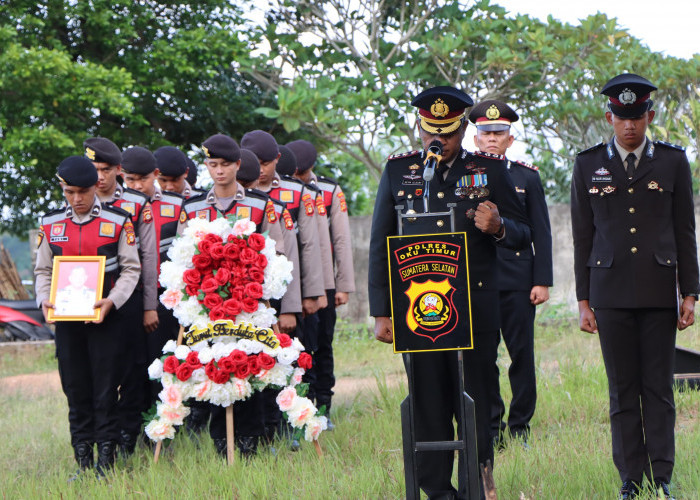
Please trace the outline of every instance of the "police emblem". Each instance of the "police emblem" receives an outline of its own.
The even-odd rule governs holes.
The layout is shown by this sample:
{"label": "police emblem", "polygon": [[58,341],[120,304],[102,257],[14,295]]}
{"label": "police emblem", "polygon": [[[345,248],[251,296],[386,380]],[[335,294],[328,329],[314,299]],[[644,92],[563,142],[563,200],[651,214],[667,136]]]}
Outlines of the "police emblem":
{"label": "police emblem", "polygon": [[270,223],[275,223],[277,220],[277,216],[275,212],[274,205],[272,201],[268,200],[265,210],[267,217],[267,218]]}
{"label": "police emblem", "polygon": [[589,194],[598,194],[600,192],[598,187],[594,186],[589,189]]}
{"label": "police emblem", "polygon": [[659,190],[659,187],[658,182],[654,181],[650,181],[648,184],[648,189],[651,190]]}
{"label": "police emblem", "polygon": [[454,289],[447,278],[441,282],[429,280],[423,283],[413,281],[408,289],[404,293],[409,298],[410,304],[406,316],[406,321],[410,330],[417,335],[427,337],[435,341],[440,337],[453,331],[457,323],[457,312],[452,301]]}
{"label": "police emblem", "polygon": [[400,190],[397,192],[397,196],[401,197],[405,195],[405,194],[404,190]]}
{"label": "police emblem", "polygon": [[285,208],[282,213],[282,216],[284,223],[286,229],[291,230],[294,228],[294,224],[293,220],[289,211]]}
{"label": "police emblem", "polygon": [[65,235],[66,224],[64,223],[57,223],[51,225],[51,237],[61,237]]}
{"label": "police emblem", "polygon": [[123,227],[125,231],[127,244],[131,246],[135,245],[135,241],[136,241],[133,223],[132,224],[131,220],[127,220],[124,225]]}
{"label": "police emblem", "polygon": [[595,173],[596,175],[601,176],[606,176],[610,175],[610,171],[609,171],[604,167],[602,167],[595,171]]}
{"label": "police emblem", "polygon": [[337,194],[337,196],[340,201],[340,210],[343,212],[347,212],[347,204],[344,193],[342,191]]}
{"label": "police emblem", "polygon": [[319,215],[324,216],[327,214],[325,205],[323,197],[321,194],[318,194],[316,198],[316,205]]}
{"label": "police emblem", "polygon": [[195,212],[195,217],[201,219],[208,220],[210,219],[209,214],[209,210],[199,210]]}
{"label": "police emblem", "polygon": [[412,171],[418,170],[420,168],[419,165],[414,163],[415,164],[410,165],[408,168]]}
{"label": "police emblem", "polygon": [[85,152],[85,156],[92,161],[95,161],[96,157],[96,154],[94,150],[88,147],[86,147]]}
{"label": "police emblem", "polygon": [[152,213],[150,207],[144,207],[143,212],[143,219],[145,223],[149,223],[152,222],[153,218]]}
{"label": "police emblem", "polygon": [[115,235],[116,228],[115,223],[109,222],[100,222],[99,235],[100,236],[113,238]]}
{"label": "police emblem", "polygon": [[181,210],[180,216],[179,218],[179,222],[184,224],[187,220],[187,214],[185,210]]}
{"label": "police emblem", "polygon": [[131,214],[132,216],[136,214],[135,203],[133,202],[122,202],[118,207],[124,210],[125,210]]}
{"label": "police emblem", "polygon": [[173,218],[175,215],[174,205],[161,205],[160,208],[160,216],[163,217]]}
{"label": "police emblem", "polygon": [[314,202],[310,194],[307,193],[302,196],[302,201],[304,205],[305,209],[305,213],[310,216],[314,214]]}
{"label": "police emblem", "polygon": [[245,218],[250,219],[250,208],[246,206],[240,206],[236,208],[236,216],[239,218]]}
{"label": "police emblem", "polygon": [[491,105],[487,110],[485,113],[486,117],[491,120],[495,120],[499,118],[500,116],[500,112],[496,106],[497,105]]}
{"label": "police emblem", "polygon": [[446,103],[442,99],[438,98],[433,104],[430,109],[432,115],[438,118],[444,117],[448,114],[450,110]]}
{"label": "police emblem", "polygon": [[629,105],[635,102],[637,98],[635,93],[628,88],[626,88],[618,95],[618,100],[624,105]]}
{"label": "police emblem", "polygon": [[421,196],[423,193],[423,189],[421,188],[417,188],[415,191],[415,195],[417,196]]}
{"label": "police emblem", "polygon": [[279,194],[280,200],[281,201],[287,203],[291,203],[294,199],[294,195],[293,191],[289,190],[280,190]]}

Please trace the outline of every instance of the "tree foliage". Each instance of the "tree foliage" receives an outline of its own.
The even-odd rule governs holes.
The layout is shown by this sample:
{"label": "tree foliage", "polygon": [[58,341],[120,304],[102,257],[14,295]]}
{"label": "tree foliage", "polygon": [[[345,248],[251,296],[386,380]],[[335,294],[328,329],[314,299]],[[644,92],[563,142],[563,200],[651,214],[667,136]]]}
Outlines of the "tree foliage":
{"label": "tree foliage", "polygon": [[411,98],[427,86],[446,84],[465,89],[476,101],[495,97],[511,103],[521,114],[530,155],[540,166],[550,200],[567,200],[571,166],[576,152],[608,139],[611,133],[603,118],[604,98],[597,93],[606,80],[625,71],[641,73],[661,88],[655,97],[659,120],[653,129],[657,136],[698,150],[698,75],[700,71],[700,55],[686,61],[653,52],[603,14],[591,15],[576,26],[551,18],[543,22],[525,15],[510,16],[504,9],[485,0],[470,2],[426,0],[395,1],[369,0],[361,2],[350,0],[303,1],[279,0],[271,3],[263,39],[269,43],[269,57],[246,62],[249,72],[277,95],[277,106],[260,109],[265,116],[278,120],[289,132],[305,125],[327,149],[331,158],[337,151],[365,165],[375,180],[380,173],[387,153],[418,146],[412,127],[415,111],[410,105]]}

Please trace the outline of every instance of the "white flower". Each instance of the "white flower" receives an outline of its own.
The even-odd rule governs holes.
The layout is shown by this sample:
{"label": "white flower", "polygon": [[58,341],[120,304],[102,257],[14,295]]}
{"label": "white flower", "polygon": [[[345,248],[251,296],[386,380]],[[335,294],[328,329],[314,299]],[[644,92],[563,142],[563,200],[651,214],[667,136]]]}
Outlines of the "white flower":
{"label": "white flower", "polygon": [[234,396],[237,401],[244,400],[250,397],[252,393],[252,386],[247,380],[243,380],[238,378],[232,378],[229,383],[231,385],[232,391]]}
{"label": "white flower", "polygon": [[185,417],[190,414],[190,409],[184,405],[180,405],[176,407],[172,407],[166,404],[157,404],[157,414],[161,419],[163,421],[169,422],[175,425],[182,425]]}
{"label": "white flower", "polygon": [[300,428],[304,426],[309,420],[312,417],[316,414],[317,410],[308,398],[297,397],[294,402],[293,407],[288,412],[289,422],[293,427]]}
{"label": "white flower", "polygon": [[277,356],[277,362],[286,365],[290,365],[298,359],[299,354],[297,350],[291,347],[281,349]]}
{"label": "white flower", "polygon": [[227,356],[236,348],[236,344],[234,343],[217,342],[211,347],[213,358],[218,361],[220,359]]}
{"label": "white flower", "polygon": [[[210,222],[204,219],[194,218],[188,221],[186,226],[182,233],[182,239],[187,240],[191,244],[195,245],[201,241],[207,233],[211,232],[209,229]],[[180,238],[178,238],[173,243],[174,246]]]}
{"label": "white flower", "polygon": [[192,372],[191,381],[192,383],[196,384],[201,383],[208,379],[204,368],[198,368]]}
{"label": "white flower", "polygon": [[292,340],[292,347],[298,351],[301,352],[301,351],[305,351],[305,347],[304,346],[298,338],[294,337]]}
{"label": "white flower", "polygon": [[173,439],[175,434],[175,428],[171,423],[158,419],[154,419],[146,426],[145,431],[148,437],[153,441],[161,441],[165,439]]}
{"label": "white flower", "polygon": [[298,399],[296,391],[294,387],[286,387],[277,395],[276,400],[278,406],[282,412],[286,412],[291,410],[294,406],[295,400]]}
{"label": "white flower", "polygon": [[215,384],[205,376],[205,380],[193,386],[193,397],[198,401],[208,401],[210,396],[210,392],[212,388]]}
{"label": "white flower", "polygon": [[183,400],[182,392],[179,384],[174,383],[170,384],[161,391],[158,396],[162,402],[171,407],[177,407],[181,405]]}
{"label": "white flower", "polygon": [[286,386],[289,374],[292,372],[292,367],[288,365],[282,365],[277,362],[272,369],[262,371],[258,377],[260,380],[269,385],[274,385],[280,387]]}
{"label": "white flower", "polygon": [[190,238],[176,238],[173,242],[167,253],[170,260],[178,266],[192,267],[191,261],[196,251],[196,243]]}
{"label": "white flower", "polygon": [[208,232],[214,233],[220,236],[225,241],[230,234],[235,234],[234,228],[233,230],[228,219],[224,217],[220,217],[211,221],[208,226]]}
{"label": "white flower", "polygon": [[183,278],[183,274],[184,270],[181,265],[171,261],[164,261],[161,265],[159,279],[161,285],[166,288],[177,290],[184,288],[185,284]]}
{"label": "white flower", "polygon": [[317,440],[321,432],[327,429],[327,417],[323,416],[314,416],[309,419],[306,424],[305,429],[305,440],[310,441]]}
{"label": "white flower", "polygon": [[291,379],[291,384],[296,385],[302,383],[305,370],[298,367],[294,369]]}
{"label": "white flower", "polygon": [[260,253],[264,255],[268,259],[268,263],[273,260],[276,256],[276,243],[271,237],[266,237],[264,250],[263,248]]}
{"label": "white flower", "polygon": [[156,358],[151,364],[148,369],[149,378],[154,380],[160,378],[163,374],[163,363],[160,358]]}
{"label": "white flower", "polygon": [[174,352],[175,357],[180,360],[185,360],[190,351],[189,347],[185,345],[180,345],[178,346],[177,346]]}
{"label": "white flower", "polygon": [[194,325],[198,327],[205,328],[207,324],[207,317],[201,314],[203,310],[196,297],[190,297],[186,300],[181,301],[173,311],[173,315],[178,319],[180,324],[185,326]]}
{"label": "white flower", "polygon": [[258,310],[254,313],[243,312],[237,316],[237,323],[249,323],[260,328],[270,328],[277,323],[276,312],[274,308],[268,307],[261,303],[259,303]]}
{"label": "white flower", "polygon": [[276,255],[268,259],[268,264],[265,269],[264,273],[263,294],[263,298],[268,299],[278,299],[282,297],[286,291],[287,285],[291,282],[293,265],[286,257],[280,255]]}
{"label": "white flower", "polygon": [[239,219],[234,223],[233,228],[232,234],[239,236],[245,235],[247,236],[255,232],[256,226],[250,219]]}
{"label": "white flower", "polygon": [[162,354],[172,353],[174,352],[177,346],[177,344],[175,340],[168,340],[165,344],[162,349]]}
{"label": "white flower", "polygon": [[198,353],[199,360],[201,363],[206,365],[208,363],[213,359],[213,353],[212,348],[208,346],[206,342],[203,342],[204,347],[201,348]]}

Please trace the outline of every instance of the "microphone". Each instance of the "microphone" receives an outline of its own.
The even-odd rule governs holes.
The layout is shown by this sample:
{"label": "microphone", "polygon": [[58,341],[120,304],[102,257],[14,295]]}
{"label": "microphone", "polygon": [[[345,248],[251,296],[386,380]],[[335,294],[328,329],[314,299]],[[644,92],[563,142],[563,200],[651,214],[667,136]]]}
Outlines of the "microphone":
{"label": "microphone", "polygon": [[433,179],[436,167],[442,159],[442,143],[438,140],[434,140],[429,146],[424,164],[425,168],[423,172],[423,177],[424,181],[429,182]]}

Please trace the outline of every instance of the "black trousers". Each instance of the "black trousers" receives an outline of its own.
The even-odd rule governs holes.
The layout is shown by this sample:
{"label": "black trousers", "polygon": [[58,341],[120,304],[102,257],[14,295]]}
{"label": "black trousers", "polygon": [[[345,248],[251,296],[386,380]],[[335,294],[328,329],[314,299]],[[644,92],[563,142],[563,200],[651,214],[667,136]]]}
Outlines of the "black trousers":
{"label": "black trousers", "polygon": [[[159,302],[157,311],[159,320],[159,324],[156,330],[150,333],[145,334],[147,345],[147,367],[157,358],[163,356],[162,348],[168,340],[176,340],[179,332],[179,325],[178,321],[173,315],[172,311],[166,308]],[[158,395],[163,388],[160,381],[149,381],[149,386],[148,403],[149,407],[158,400]]]}
{"label": "black trousers", "polygon": [[[459,416],[459,381],[457,355],[454,351],[413,353],[414,379],[414,421],[417,441],[453,441],[455,434],[453,420]],[[494,456],[490,427],[490,398],[493,391],[493,365],[496,359],[495,342],[496,331],[474,332],[475,350],[464,350],[465,389],[475,404],[477,445],[479,462],[485,464],[488,459],[493,463]],[[453,495],[466,496],[466,490],[457,492],[451,483],[454,455],[452,451],[420,452],[416,454],[419,486],[430,498],[438,498],[442,495]],[[462,430],[458,424],[457,432],[460,437]],[[460,460],[459,467],[461,473],[464,466]]]}
{"label": "black trousers", "polygon": [[143,297],[142,292],[138,287],[118,312],[122,318],[121,322],[125,346],[123,378],[120,382],[117,410],[121,430],[131,434],[138,434],[141,430],[143,423],[142,413],[148,410],[150,390],[147,367],[152,360],[148,360],[147,351],[147,335],[143,326]]}
{"label": "black trousers", "polygon": [[[246,400],[234,403],[234,436],[262,436],[264,433],[264,392],[254,392],[250,398]],[[211,439],[219,439],[226,438],[225,408],[215,405],[209,405],[211,409],[210,432]]]}
{"label": "black trousers", "polygon": [[335,306],[335,289],[328,289],[326,293],[328,301],[328,307],[318,310],[317,341],[317,346],[313,354],[313,365],[310,377],[312,386],[310,392],[315,398],[318,408],[325,405],[327,410],[330,410],[335,382],[333,350],[332,344],[337,316]]}
{"label": "black trousers", "polygon": [[86,324],[82,322],[56,322],[55,338],[59,372],[63,391],[67,398],[69,410],[68,415],[72,446],[82,442],[92,443],[116,440],[119,435],[119,424],[116,409],[118,393],[117,389],[123,374],[123,366],[122,353],[124,344],[118,315],[112,310],[101,324]]}
{"label": "black trousers", "polygon": [[[508,426],[513,434],[525,433],[529,432],[529,423],[534,413],[536,405],[536,383],[534,349],[534,330],[535,306],[530,303],[530,291],[501,291],[500,296],[501,328],[500,334],[506,345],[511,361],[508,373],[512,394],[512,398],[508,415]],[[491,425],[495,436],[500,431],[506,430],[503,420],[505,413],[505,406],[500,393],[498,364],[494,364],[495,376],[494,392],[492,396]],[[500,335],[496,339],[497,347],[500,340]]]}
{"label": "black trousers", "polygon": [[613,459],[622,480],[641,481],[643,472],[649,479],[670,481],[674,464],[675,445],[674,440],[675,408],[673,390],[673,369],[675,348],[677,313],[675,309],[608,309],[596,308],[595,315],[598,326],[601,347],[609,385],[610,413]]}

